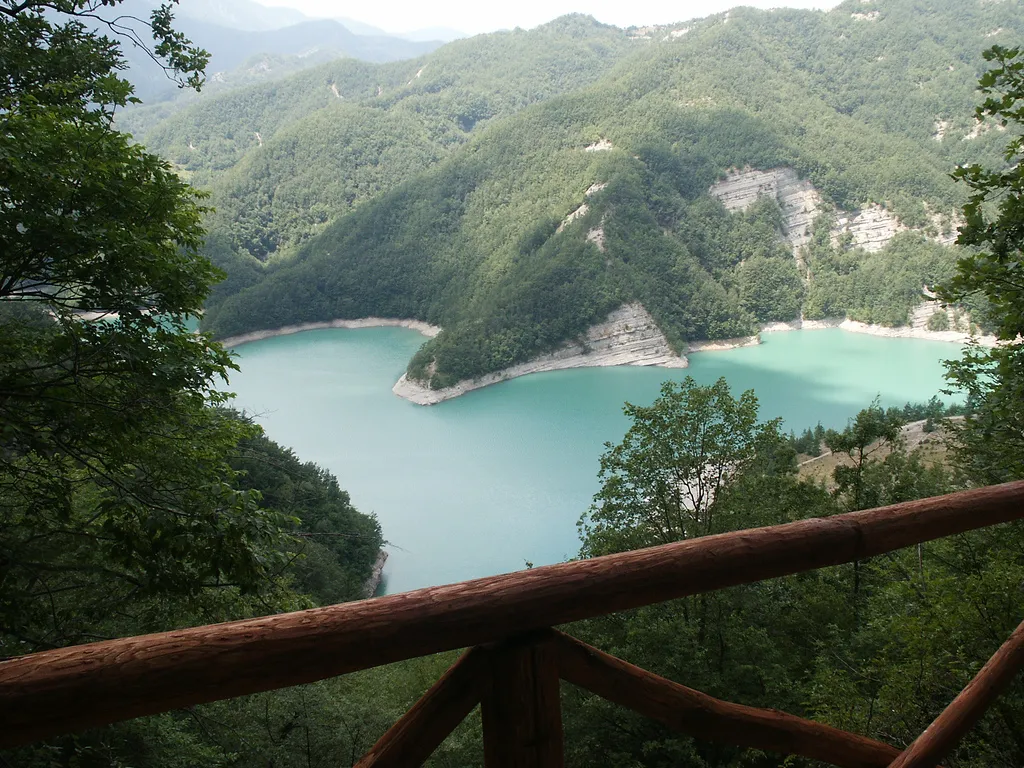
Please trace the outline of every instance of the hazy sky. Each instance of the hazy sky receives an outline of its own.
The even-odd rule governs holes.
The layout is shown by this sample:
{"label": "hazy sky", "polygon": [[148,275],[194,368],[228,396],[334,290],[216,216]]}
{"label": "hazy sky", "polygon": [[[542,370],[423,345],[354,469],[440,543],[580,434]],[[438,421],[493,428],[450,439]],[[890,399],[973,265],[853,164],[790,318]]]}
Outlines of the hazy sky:
{"label": "hazy sky", "polygon": [[838,5],[838,0],[680,0],[673,2],[662,0],[526,0],[437,2],[429,0],[377,0],[373,2],[339,2],[335,0],[258,0],[265,5],[291,7],[313,17],[348,17],[376,26],[390,32],[402,32],[431,27],[449,27],[471,34],[516,27],[530,28],[567,13],[580,12],[590,14],[602,22],[624,27],[635,25],[672,23],[717,13],[738,5],[761,7],[828,8]]}

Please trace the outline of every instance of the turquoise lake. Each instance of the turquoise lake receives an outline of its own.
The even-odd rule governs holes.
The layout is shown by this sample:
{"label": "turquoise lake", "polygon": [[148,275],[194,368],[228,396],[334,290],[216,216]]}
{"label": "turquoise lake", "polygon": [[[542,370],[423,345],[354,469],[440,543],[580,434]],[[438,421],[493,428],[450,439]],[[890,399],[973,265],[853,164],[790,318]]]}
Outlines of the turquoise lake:
{"label": "turquoise lake", "polygon": [[724,375],[735,394],[752,387],[759,397],[761,418],[784,417],[786,429],[800,430],[817,422],[838,428],[878,395],[885,406],[925,400],[943,388],[943,359],[959,356],[959,346],[939,342],[880,338],[834,330],[765,334],[761,346],[691,355],[688,370],[626,367],[570,370],[531,375],[486,388],[431,407],[416,406],[393,395],[391,389],[424,339],[416,332],[398,328],[311,331],[243,345],[236,350],[241,371],[232,376],[229,389],[237,394],[237,406],[255,415],[273,439],[334,472],[359,509],[377,514],[388,542],[387,592],[397,592],[487,575],[565,560],[578,554],[576,523],[597,489],[597,466],[605,442],[620,440],[628,425],[621,409],[625,400],[648,405],[657,395],[661,381],[689,376],[707,384]]}

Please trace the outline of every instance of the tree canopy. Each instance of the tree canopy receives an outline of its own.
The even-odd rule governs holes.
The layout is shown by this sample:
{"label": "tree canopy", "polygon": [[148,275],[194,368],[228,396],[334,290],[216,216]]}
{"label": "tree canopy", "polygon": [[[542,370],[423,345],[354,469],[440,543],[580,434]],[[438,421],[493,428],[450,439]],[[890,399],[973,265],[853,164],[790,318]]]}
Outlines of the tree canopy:
{"label": "tree canopy", "polygon": [[979,89],[987,98],[975,111],[978,121],[993,121],[1001,127],[1012,129],[1003,156],[1003,163],[991,169],[977,163],[959,166],[952,175],[972,191],[964,210],[965,225],[961,227],[958,242],[971,249],[958,263],[956,273],[940,288],[940,296],[951,302],[979,295],[989,304],[988,312],[1003,344],[992,350],[969,348],[961,359],[948,365],[951,384],[965,392],[973,408],[959,433],[958,461],[973,480],[980,482],[999,482],[1024,477],[1024,263],[1024,171],[1021,167],[1024,151],[1024,56],[1021,48],[1009,48],[996,45],[983,54],[994,65],[980,78]]}
{"label": "tree canopy", "polygon": [[[233,488],[227,453],[250,428],[217,409],[226,396],[214,388],[232,366],[227,352],[190,328],[218,271],[200,254],[202,209],[195,194],[166,164],[112,128],[113,111],[131,99],[131,88],[117,73],[122,63],[117,43],[88,29],[78,17],[94,17],[95,2],[28,3],[0,8],[0,58],[10,64],[0,87],[0,420],[0,543],[4,573],[3,625],[17,634],[31,622],[32,599],[72,573],[101,569],[147,595],[169,590],[187,594],[224,581],[253,589],[271,574],[279,520],[257,506],[258,496]],[[156,10],[151,20],[158,43],[153,51],[182,82],[198,86],[204,58],[170,28],[167,7]],[[52,626],[54,634],[30,639],[43,645],[76,639]]]}
{"label": "tree canopy", "polygon": [[588,514],[580,520],[585,554],[596,555],[703,536],[731,528],[731,521],[716,519],[717,502],[725,488],[747,474],[785,474],[791,467],[794,454],[779,432],[780,419],[758,423],[758,400],[751,389],[734,398],[724,377],[711,386],[700,386],[689,376],[682,383],[664,382],[659,397],[649,407],[626,403],[624,411],[633,422],[619,445],[607,445],[600,464],[601,487]]}
{"label": "tree canopy", "polygon": [[[70,643],[116,630],[101,608],[103,595],[142,605],[159,597],[189,602],[211,590],[281,598],[293,531],[309,510],[284,504],[261,505],[263,484],[245,480],[236,457],[240,441],[257,439],[257,427],[224,408],[229,396],[222,386],[234,364],[225,349],[193,329],[212,285],[222,274],[199,252],[203,238],[201,198],[166,163],[113,128],[113,113],[132,99],[130,85],[117,74],[124,64],[118,43],[82,23],[103,24],[101,13],[116,3],[62,2],[0,5],[0,57],[6,64],[0,86],[0,603],[1,648],[9,653]],[[199,87],[206,57],[172,28],[169,6],[160,6],[149,19],[156,42],[151,52],[182,85]],[[379,528],[363,530],[371,553],[336,551],[331,557],[373,563],[380,540]],[[139,620],[133,631],[176,624],[173,609],[144,620],[123,604],[118,610]],[[357,596],[362,585],[348,584],[332,593],[336,598]]]}
{"label": "tree canopy", "polygon": [[[0,658],[67,645],[362,597],[383,541],[376,519],[359,513],[331,474],[272,442],[250,420],[227,408],[226,375],[235,367],[228,352],[194,327],[219,271],[201,254],[203,199],[163,161],[114,128],[113,114],[132,100],[132,88],[119,74],[123,64],[119,42],[94,30],[119,31],[114,1],[0,2],[0,330]],[[20,765],[85,764],[179,765],[221,763],[231,751],[211,735],[201,715],[168,715],[30,746],[0,760]],[[156,42],[151,52],[182,85],[199,87],[205,57],[171,26],[170,6],[160,6],[149,19]],[[273,705],[287,722],[307,701],[281,697]]]}

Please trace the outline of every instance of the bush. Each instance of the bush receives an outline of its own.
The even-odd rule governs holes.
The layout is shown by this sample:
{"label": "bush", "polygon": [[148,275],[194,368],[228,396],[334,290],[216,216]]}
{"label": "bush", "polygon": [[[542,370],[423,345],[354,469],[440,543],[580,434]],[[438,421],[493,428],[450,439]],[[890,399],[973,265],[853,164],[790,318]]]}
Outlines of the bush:
{"label": "bush", "polygon": [[944,331],[949,330],[950,324],[948,314],[945,309],[939,309],[934,312],[928,320],[927,325],[928,330],[933,331]]}

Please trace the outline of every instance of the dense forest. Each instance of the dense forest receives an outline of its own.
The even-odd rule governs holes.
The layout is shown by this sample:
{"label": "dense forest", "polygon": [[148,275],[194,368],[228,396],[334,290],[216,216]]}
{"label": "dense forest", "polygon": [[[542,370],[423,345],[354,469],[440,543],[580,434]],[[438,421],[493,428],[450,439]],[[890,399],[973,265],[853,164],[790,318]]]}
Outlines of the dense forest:
{"label": "dense forest", "polygon": [[[830,12],[736,10],[683,25],[622,31],[573,15],[540,27],[457,41],[417,60],[384,65],[335,62],[275,83],[213,97],[158,121],[124,119],[139,138],[177,164],[188,179],[213,190],[207,254],[230,275],[208,301],[204,327],[220,337],[303,322],[374,315],[422,319],[445,329],[410,362],[410,374],[438,387],[529,359],[574,338],[626,301],[643,303],[678,353],[691,341],[749,335],[767,321],[845,316],[871,323],[901,326],[923,298],[922,289],[951,277],[957,254],[935,240],[952,229],[965,196],[948,176],[956,162],[996,159],[1004,136],[973,118],[974,87],[983,68],[980,52],[988,43],[1019,33],[1020,18],[1011,4],[893,3],[845,3]],[[793,168],[817,190],[822,201],[813,239],[794,254],[785,241],[771,199],[730,214],[708,191],[729,168]],[[876,253],[828,235],[833,221],[874,204],[891,213],[907,231]],[[984,328],[984,305],[971,318]]]}
{"label": "dense forest", "polygon": [[[690,340],[744,334],[762,322],[839,313],[877,323],[900,323],[928,286],[1000,336],[1003,346],[969,349],[950,368],[949,383],[967,395],[955,421],[940,401],[888,411],[870,403],[841,430],[812,429],[786,437],[752,392],[732,393],[727,382],[666,384],[652,404],[625,404],[629,428],[595,466],[601,488],[579,519],[580,559],[751,527],[826,516],[1024,477],[1024,311],[1022,275],[1024,53],[992,45],[991,35],[1020,36],[1013,4],[845,3],[830,13],[738,10],[678,27],[622,31],[570,16],[540,28],[459,41],[417,61],[380,65],[338,61],[282,81],[177,106],[146,131],[174,167],[116,129],[155,112],[113,119],[131,99],[117,44],[34,0],[0,7],[0,59],[9,63],[0,96],[0,492],[0,672],[6,659],[73,644],[363,598],[384,537],[374,517],[358,512],[329,471],[300,459],[235,410],[221,385],[236,363],[210,332],[193,331],[196,316],[219,335],[297,321],[375,314],[425,319],[446,328],[410,364],[440,385],[548,350],[625,301],[642,300],[677,349]],[[578,623],[569,631],[606,651],[725,700],[781,709],[905,747],[950,700],[1024,616],[1024,530],[1018,522],[808,574],[729,589]],[[0,764],[22,766],[299,766],[353,764],[456,657],[450,652],[311,684],[138,719],[0,753]],[[815,762],[689,739],[566,684],[562,692],[567,764],[703,768],[814,766]],[[814,184],[827,204],[798,255],[781,236],[783,212],[771,197],[733,213],[707,192],[730,167],[793,168]],[[1013,767],[1024,763],[1024,686],[1017,682],[944,763],[952,768]],[[832,234],[832,219],[871,202],[885,204],[908,228],[870,252]],[[167,6],[150,17],[168,68],[183,84],[199,85],[208,57],[175,33]],[[480,714],[474,713],[431,757],[434,766],[482,765]],[[906,420],[925,419],[947,437],[940,457],[905,444]],[[831,452],[836,464],[825,481],[800,472],[796,454]],[[959,252],[936,243],[936,211],[962,223]],[[209,183],[219,213],[185,179]],[[316,137],[344,144],[328,162]],[[92,5],[83,1],[58,4],[73,16]],[[1009,130],[977,131],[975,115]]]}

